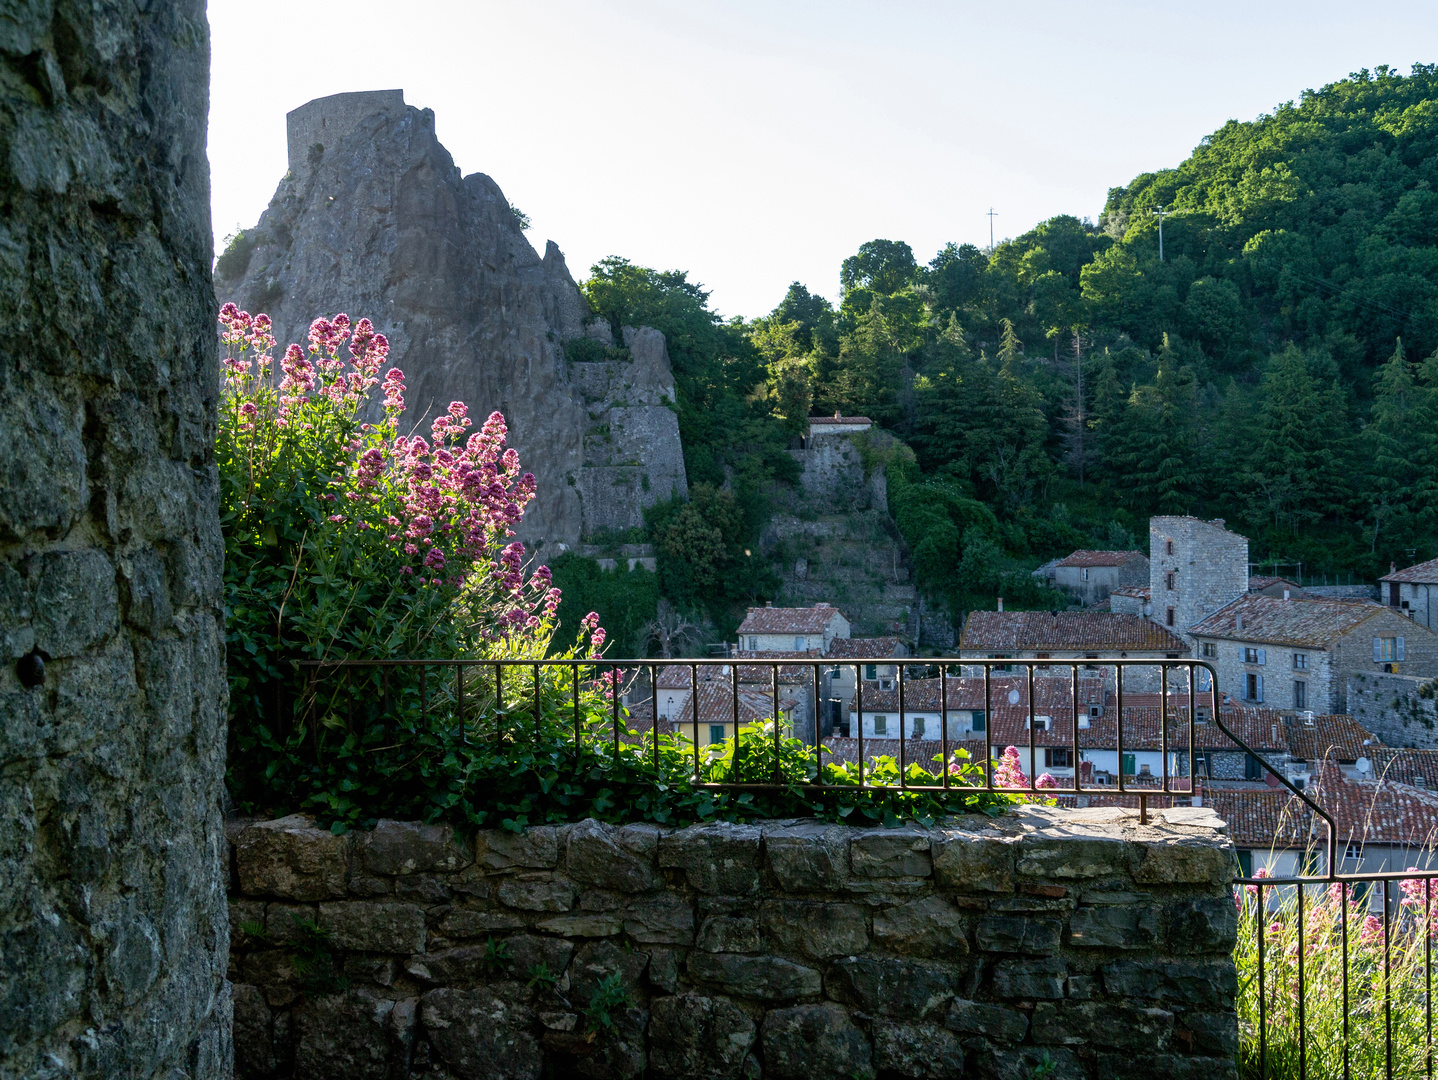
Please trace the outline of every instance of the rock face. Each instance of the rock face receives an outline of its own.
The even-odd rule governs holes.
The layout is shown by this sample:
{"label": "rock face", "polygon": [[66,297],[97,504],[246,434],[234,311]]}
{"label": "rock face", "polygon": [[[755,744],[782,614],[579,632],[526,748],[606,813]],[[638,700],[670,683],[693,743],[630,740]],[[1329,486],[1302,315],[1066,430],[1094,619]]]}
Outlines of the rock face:
{"label": "rock face", "polygon": [[[958,818],[931,829],[864,829],[813,822],[716,823],[679,829],[588,821],[508,832],[382,822],[373,833],[336,838],[297,819],[235,825],[238,894],[232,900],[237,1078],[250,1080],[308,1077],[537,1080],[551,1076],[687,1078],[1014,1077],[1042,1076],[1046,1057],[1075,1080],[1107,1080],[1143,1066],[1152,1075],[1236,1077],[1233,846],[1212,813],[1165,811],[1161,822],[1141,827],[1134,811],[1025,808],[1003,818]],[[340,866],[345,899],[315,899],[332,894]]]}
{"label": "rock face", "polygon": [[0,414],[0,884],[0,1077],[222,1077],[229,1070],[230,990],[224,979],[228,945],[220,821],[226,706],[215,442],[214,308],[206,137],[209,41],[202,0],[146,5],[115,0],[57,1],[7,6],[0,28]]}
{"label": "rock face", "polygon": [[[524,521],[524,539],[573,546],[584,533],[642,525],[642,509],[687,491],[669,360],[662,335],[649,328],[624,328],[622,343],[590,313],[553,241],[542,258],[532,249],[502,192],[490,177],[477,173],[463,177],[436,136],[434,113],[405,105],[401,90],[342,94],[311,101],[288,116],[289,169],[264,216],[223,255],[215,268],[218,297],[271,315],[279,342],[303,342],[310,319],[340,311],[369,317],[391,342],[390,361],[406,373],[409,424],[444,410],[452,400],[466,401],[477,424],[495,408],[504,413],[525,468],[536,475],[539,492]],[[586,336],[597,340],[587,354],[609,358],[574,363],[565,359],[565,342]]]}

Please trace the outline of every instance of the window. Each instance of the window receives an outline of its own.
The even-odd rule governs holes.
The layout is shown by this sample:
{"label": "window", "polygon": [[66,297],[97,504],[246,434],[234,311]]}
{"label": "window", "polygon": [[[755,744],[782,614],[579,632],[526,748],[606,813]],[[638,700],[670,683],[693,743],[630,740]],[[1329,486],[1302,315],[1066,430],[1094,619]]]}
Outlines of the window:
{"label": "window", "polygon": [[1351,840],[1346,843],[1344,859],[1362,860],[1363,855],[1361,841]]}
{"label": "window", "polygon": [[1166,541],[1166,554],[1170,555],[1174,555],[1174,542],[1170,539]]}
{"label": "window", "polygon": [[1307,709],[1306,691],[1306,682],[1296,680],[1293,684],[1293,707],[1298,710],[1303,710]]}
{"label": "window", "polygon": [[1095,718],[1103,716],[1103,705],[1088,705],[1088,716]]}
{"label": "window", "polygon": [[1045,766],[1050,767],[1058,767],[1067,768],[1072,767],[1072,749],[1054,748],[1049,748],[1044,751]]}
{"label": "window", "polygon": [[1165,577],[1167,590],[1172,591],[1176,588],[1176,572],[1168,572]]}
{"label": "window", "polygon": [[1167,625],[1171,627],[1175,625],[1176,620],[1175,609],[1170,606],[1167,610],[1167,614],[1166,619]]}
{"label": "window", "polygon": [[1307,655],[1302,653],[1295,653],[1293,656],[1293,668],[1300,671],[1307,670]]}
{"label": "window", "polygon": [[1246,673],[1245,678],[1245,698],[1252,702],[1263,702],[1263,677],[1255,673]]}
{"label": "window", "polygon": [[1392,662],[1404,660],[1405,641],[1403,637],[1373,638],[1373,662]]}
{"label": "window", "polygon": [[973,710],[971,714],[970,722],[972,731],[977,732],[984,732],[986,729],[986,713],[982,710]]}
{"label": "window", "polygon": [[721,724],[709,725],[709,737],[711,743],[722,743],[725,738],[725,727]]}
{"label": "window", "polygon": [[[1050,730],[1051,724],[1051,717],[1046,715],[1039,715],[1032,718],[1032,725],[1035,730],[1041,730],[1046,731]],[[1029,728],[1029,721],[1026,717],[1025,724],[1025,728]]]}
{"label": "window", "polygon": [[1217,648],[1216,643],[1208,642],[1204,642],[1201,646],[1201,655],[1206,658],[1216,658],[1217,654]]}
{"label": "window", "polygon": [[748,648],[753,651],[758,649],[757,637],[749,637],[749,643]]}
{"label": "window", "polygon": [[925,717],[920,716],[914,719],[912,734],[912,738],[917,739],[924,739],[926,727],[925,721]]}
{"label": "window", "polygon": [[888,731],[887,727],[888,719],[885,714],[876,714],[874,717],[874,731],[876,735],[887,735]]}
{"label": "window", "polygon": [[1122,755],[1121,769],[1123,775],[1128,776],[1136,775],[1136,755],[1131,753],[1126,753]]}
{"label": "window", "polygon": [[865,673],[864,678],[871,681],[877,679],[877,665],[873,664],[869,664],[865,666]]}
{"label": "window", "polygon": [[1254,664],[1262,666],[1266,664],[1266,650],[1258,648],[1253,648],[1245,647],[1243,650],[1243,662],[1247,664]]}
{"label": "window", "polygon": [[1081,569],[1081,581],[1089,581],[1089,568],[1085,567]]}
{"label": "window", "polygon": [[1197,752],[1195,756],[1195,773],[1198,777],[1205,778],[1210,778],[1208,755],[1202,752]]}
{"label": "window", "polygon": [[804,651],[806,648],[806,642],[804,638],[800,637],[796,637],[794,640],[794,651]]}
{"label": "window", "polygon": [[1260,780],[1264,778],[1265,772],[1262,764],[1258,758],[1252,755],[1245,755],[1245,780]]}

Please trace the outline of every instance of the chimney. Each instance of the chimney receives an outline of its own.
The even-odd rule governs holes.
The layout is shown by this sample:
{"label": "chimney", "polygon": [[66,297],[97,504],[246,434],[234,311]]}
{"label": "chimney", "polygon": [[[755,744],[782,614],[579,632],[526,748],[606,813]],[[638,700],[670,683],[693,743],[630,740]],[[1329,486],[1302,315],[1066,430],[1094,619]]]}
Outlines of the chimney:
{"label": "chimney", "polygon": [[836,411],[834,415],[834,419],[837,420],[841,419],[841,414],[840,410],[836,409]]}
{"label": "chimney", "polygon": [[1241,612],[1236,614],[1236,631],[1240,633],[1243,629],[1243,617]]}
{"label": "chimney", "polygon": [[768,608],[772,608],[773,604],[772,605],[772,601],[766,601],[765,603],[765,607]]}
{"label": "chimney", "polygon": [[996,610],[1001,613],[1004,609],[1003,604],[1004,602],[1002,597],[997,597],[997,606]]}
{"label": "chimney", "polygon": [[1396,573],[1396,563],[1391,561],[1390,564],[1390,572],[1389,570],[1390,575]]}

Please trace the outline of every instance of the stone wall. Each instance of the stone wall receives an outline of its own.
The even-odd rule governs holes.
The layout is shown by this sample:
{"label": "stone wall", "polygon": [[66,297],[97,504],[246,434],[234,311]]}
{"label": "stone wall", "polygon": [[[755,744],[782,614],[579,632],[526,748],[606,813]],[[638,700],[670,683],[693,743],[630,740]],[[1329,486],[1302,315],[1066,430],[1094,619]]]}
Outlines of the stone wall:
{"label": "stone wall", "polygon": [[611,827],[591,820],[568,826],[460,833],[445,827],[383,822],[370,833],[337,837],[300,819],[235,824],[231,911],[237,1076],[392,1080],[538,1080],[540,1076],[1030,1078],[1049,1059],[1054,1080],[1164,1076],[1213,1080],[1236,1075],[1234,849],[1211,810],[1172,809],[1144,828],[1132,811],[1029,808],[999,819],[962,818],[938,828],[861,829],[810,822]]}
{"label": "stone wall", "polygon": [[48,1],[6,5],[0,30],[0,478],[0,1037],[0,1078],[210,1078],[228,1071],[229,999],[223,972],[227,945],[220,814],[226,703],[220,606],[221,562],[215,460],[215,323],[206,139],[209,43],[204,2]]}
{"label": "stone wall", "polygon": [[1438,749],[1438,680],[1415,676],[1361,672],[1348,675],[1346,689],[1348,707],[1355,719],[1389,746],[1428,749]]}

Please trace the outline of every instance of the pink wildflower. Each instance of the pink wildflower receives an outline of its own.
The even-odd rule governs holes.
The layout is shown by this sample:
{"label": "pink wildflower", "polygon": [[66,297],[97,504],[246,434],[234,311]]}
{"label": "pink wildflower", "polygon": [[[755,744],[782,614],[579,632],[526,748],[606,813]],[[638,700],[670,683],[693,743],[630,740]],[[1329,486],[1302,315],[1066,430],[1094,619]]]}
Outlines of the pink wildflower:
{"label": "pink wildflower", "polygon": [[1360,942],[1367,944],[1375,943],[1383,937],[1384,929],[1382,921],[1377,917],[1370,914],[1363,920],[1360,936]]}

